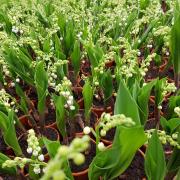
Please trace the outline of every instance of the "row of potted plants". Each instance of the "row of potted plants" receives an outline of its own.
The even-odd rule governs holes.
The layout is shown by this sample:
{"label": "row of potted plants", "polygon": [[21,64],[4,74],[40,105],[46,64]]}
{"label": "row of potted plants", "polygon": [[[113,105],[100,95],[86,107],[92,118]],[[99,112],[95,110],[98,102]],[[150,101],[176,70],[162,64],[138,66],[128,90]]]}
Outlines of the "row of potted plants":
{"label": "row of potted plants", "polygon": [[180,0],[154,1],[142,0],[138,1],[98,0],[70,0],[54,1],[29,0],[28,3],[22,0],[16,1],[2,1],[0,9],[0,127],[0,176],[5,179],[13,177],[21,179],[52,179],[57,180],[72,179],[83,180],[88,179],[92,180],[126,179],[151,179],[155,180],[180,178],[179,161],[180,142],[179,138],[180,116],[180,96],[179,92],[180,62],[179,46],[180,42]]}

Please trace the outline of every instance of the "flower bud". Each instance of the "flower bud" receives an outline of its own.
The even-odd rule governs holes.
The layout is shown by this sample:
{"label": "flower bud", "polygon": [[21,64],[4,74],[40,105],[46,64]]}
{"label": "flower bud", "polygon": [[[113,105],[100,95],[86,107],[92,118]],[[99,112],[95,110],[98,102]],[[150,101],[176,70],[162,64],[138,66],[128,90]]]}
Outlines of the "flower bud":
{"label": "flower bud", "polygon": [[87,135],[88,135],[91,131],[90,127],[86,126],[83,130],[83,133]]}
{"label": "flower bud", "polygon": [[99,142],[98,147],[98,148],[100,151],[104,151],[106,148],[103,142]]}
{"label": "flower bud", "polygon": [[74,160],[73,158],[74,162],[76,165],[80,165],[84,163],[85,159],[84,155],[80,153],[78,153],[74,158]]}

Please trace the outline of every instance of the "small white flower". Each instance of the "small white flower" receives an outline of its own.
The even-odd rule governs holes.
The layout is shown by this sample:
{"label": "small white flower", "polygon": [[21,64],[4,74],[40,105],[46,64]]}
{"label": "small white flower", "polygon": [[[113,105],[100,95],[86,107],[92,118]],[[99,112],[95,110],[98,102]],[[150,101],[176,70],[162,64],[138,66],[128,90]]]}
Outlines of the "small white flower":
{"label": "small white flower", "polygon": [[161,104],[160,106],[159,104],[158,109],[161,110],[162,108]]}
{"label": "small white flower", "polygon": [[19,83],[20,81],[20,79],[18,78],[16,78],[16,82]]}
{"label": "small white flower", "polygon": [[71,100],[67,100],[67,103],[70,107],[73,103],[73,101]]}
{"label": "small white flower", "polygon": [[27,147],[27,151],[30,155],[31,154],[33,150],[32,149],[30,146],[28,149]]}
{"label": "small white flower", "polygon": [[20,30],[20,34],[23,34],[23,30]]}
{"label": "small white flower", "polygon": [[38,156],[39,161],[44,161],[44,155],[42,154]]}
{"label": "small white flower", "polygon": [[91,131],[90,127],[86,126],[83,130],[83,133],[87,135],[88,135]]}
{"label": "small white flower", "polygon": [[106,149],[106,148],[103,142],[99,142],[98,147],[99,150],[102,151]]}
{"label": "small white flower", "polygon": [[75,110],[75,106],[70,106],[70,110]]}
{"label": "small white flower", "polygon": [[94,84],[96,85],[94,86],[98,86],[99,84],[100,83],[96,81]]}
{"label": "small white flower", "polygon": [[166,55],[167,56],[169,56],[169,52],[167,50]]}
{"label": "small white flower", "polygon": [[101,130],[100,133],[101,136],[106,136],[106,131],[105,130]]}
{"label": "small white flower", "polygon": [[11,85],[11,87],[15,87],[15,83],[13,82],[9,85]]}
{"label": "small white flower", "polygon": [[39,167],[35,167],[33,170],[35,174],[40,174],[41,171]]}
{"label": "small white flower", "polygon": [[70,92],[68,91],[65,92],[65,97],[68,97],[70,94]]}
{"label": "small white flower", "polygon": [[38,151],[34,150],[33,152],[33,156],[38,156]]}
{"label": "small white flower", "polygon": [[73,96],[69,96],[69,98],[68,99],[72,101],[73,100]]}

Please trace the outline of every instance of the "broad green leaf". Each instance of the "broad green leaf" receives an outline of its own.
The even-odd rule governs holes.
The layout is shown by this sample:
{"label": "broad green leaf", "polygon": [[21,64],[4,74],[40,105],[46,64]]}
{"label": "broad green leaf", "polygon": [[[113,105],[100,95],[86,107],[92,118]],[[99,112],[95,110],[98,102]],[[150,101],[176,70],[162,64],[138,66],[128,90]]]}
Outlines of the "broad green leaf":
{"label": "broad green leaf", "polygon": [[14,125],[14,115],[13,111],[9,111],[8,115],[7,117],[4,113],[0,112],[0,121],[1,127],[3,131],[3,136],[5,143],[13,149],[16,155],[21,155],[22,153],[21,149],[18,142],[16,135],[16,131]]}
{"label": "broad green leaf", "polygon": [[163,148],[161,143],[159,139],[156,130],[149,141],[148,146],[148,147],[146,151],[145,160],[145,171],[148,178],[148,180],[164,180],[166,173],[166,163]]}
{"label": "broad green leaf", "polygon": [[30,63],[28,67],[27,60],[26,58],[26,60],[24,59],[25,55],[21,57],[18,57],[15,51],[6,47],[5,50],[6,51],[5,58],[7,63],[8,63],[10,70],[13,73],[11,74],[16,74],[21,77],[24,81],[33,86],[34,85],[34,81],[32,77],[33,71],[34,70],[30,67]]}
{"label": "broad green leaf", "polygon": [[128,117],[132,118],[136,125],[140,125],[141,124],[139,114],[138,106],[136,102],[132,97],[127,87],[123,81],[121,79],[120,82],[119,89],[118,91],[116,100],[115,105],[114,114],[123,114]]}
{"label": "broad green leaf", "polygon": [[154,80],[152,81],[146,85],[142,87],[138,96],[138,102],[137,102],[139,106],[139,112],[141,123],[142,124],[144,125],[148,117],[149,110],[148,107],[149,97],[152,89],[156,83],[156,80]]}
{"label": "broad green leaf", "polygon": [[36,66],[35,71],[35,75],[34,80],[35,78],[35,83],[37,91],[38,97],[38,110],[40,114],[43,114],[45,109],[45,105],[47,92],[48,84],[48,77],[47,73],[44,68],[44,62],[43,61],[39,62]]}
{"label": "broad green leaf", "polygon": [[43,140],[44,143],[47,149],[48,153],[51,158],[54,158],[56,154],[58,149],[60,146],[60,142],[58,141],[54,141],[48,140],[48,139],[44,137]]}
{"label": "broad green leaf", "polygon": [[65,107],[64,109],[65,102],[64,98],[62,96],[58,96],[54,95],[53,98],[55,104],[56,112],[56,122],[59,130],[63,137],[67,136],[66,135],[65,128]]}
{"label": "broad green leaf", "polygon": [[89,168],[89,179],[92,180],[99,180],[99,176],[104,178],[104,180],[111,180],[117,177],[125,171],[130,164],[136,152],[141,145],[146,141],[146,137],[144,131],[142,127],[127,128],[123,127],[119,127],[120,131],[118,132],[120,132],[116,137],[113,143],[113,144],[112,148],[110,148],[97,154],[95,158],[93,160]]}
{"label": "broad green leaf", "polygon": [[91,64],[93,68],[98,66],[99,60],[97,56],[97,52],[98,53],[95,49],[96,47],[91,44],[89,44],[86,46],[86,50]]}
{"label": "broad green leaf", "polygon": [[172,63],[174,67],[174,69],[176,74],[180,73],[180,27],[179,29],[180,25],[180,1],[178,0],[176,2],[176,6],[174,12],[175,10],[174,15],[174,24],[172,28],[171,33],[170,48],[172,56]]}
{"label": "broad green leaf", "polygon": [[88,126],[90,122],[89,121],[90,112],[93,100],[93,89],[88,79],[85,83],[84,87],[83,85],[83,90],[82,92],[84,100],[85,113],[86,123],[87,123],[86,125]]}
{"label": "broad green leaf", "polygon": [[112,95],[113,89],[113,82],[112,75],[109,69],[108,71],[104,73],[101,81],[104,94],[105,97],[104,98],[105,103]]}
{"label": "broad green leaf", "polygon": [[50,47],[51,49],[50,44],[50,38],[46,38],[48,39],[45,39],[43,46],[43,51],[47,53],[51,52],[50,51]]}
{"label": "broad green leaf", "polygon": [[10,160],[10,158],[5,155],[1,153],[0,154],[0,172],[6,174],[16,175],[16,173],[17,169],[15,167],[7,168],[9,167],[3,168],[2,165],[6,160]]}
{"label": "broad green leaf", "polygon": [[74,47],[73,51],[71,55],[71,60],[75,73],[76,77],[77,76],[80,69],[81,57],[80,44],[77,40],[74,45]]}

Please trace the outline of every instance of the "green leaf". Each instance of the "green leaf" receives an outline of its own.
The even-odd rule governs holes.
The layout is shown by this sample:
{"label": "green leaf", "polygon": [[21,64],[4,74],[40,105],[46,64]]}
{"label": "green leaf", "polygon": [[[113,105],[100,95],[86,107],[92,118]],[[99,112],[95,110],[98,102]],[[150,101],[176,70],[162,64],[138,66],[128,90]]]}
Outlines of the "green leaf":
{"label": "green leaf", "polygon": [[35,71],[35,75],[34,80],[35,78],[35,83],[37,91],[38,97],[38,110],[40,114],[43,114],[45,109],[45,105],[47,92],[48,84],[48,77],[47,73],[44,68],[44,62],[43,61],[39,62],[36,66]]}
{"label": "green leaf", "polygon": [[99,177],[103,177],[104,180],[109,180],[113,179],[117,177],[125,171],[130,164],[136,152],[142,144],[146,141],[146,137],[144,133],[144,131],[142,127],[127,128],[123,127],[119,127],[120,131],[118,132],[120,132],[114,140],[112,148],[108,148],[108,149],[97,154],[95,158],[93,160],[89,168],[89,179],[92,180],[99,180]]}
{"label": "green leaf", "polygon": [[132,97],[127,87],[123,81],[121,79],[120,81],[119,89],[118,91],[116,100],[115,105],[114,114],[123,114],[128,117],[132,118],[134,122],[135,122],[137,126],[141,124],[139,114],[138,106],[136,102]]}
{"label": "green leaf", "polygon": [[180,25],[180,1],[178,0],[176,2],[176,6],[174,12],[175,10],[174,14],[175,18],[174,16],[174,24],[172,28],[171,33],[170,48],[172,56],[172,63],[174,67],[175,72],[176,74],[180,73],[180,27],[179,29]]}
{"label": "green leaf", "polygon": [[108,70],[108,71],[104,73],[101,81],[104,94],[105,97],[104,98],[105,103],[112,95],[113,89],[113,81],[112,76],[110,70]]}
{"label": "green leaf", "polygon": [[56,120],[57,126],[59,130],[63,137],[67,136],[66,135],[65,128],[65,107],[64,109],[65,102],[64,98],[61,96],[59,96],[53,95],[53,99],[55,104],[56,110]]}
{"label": "green leaf", "polygon": [[45,39],[43,46],[43,51],[47,53],[51,52],[50,51],[50,47],[51,49],[50,44],[50,38],[46,38],[48,39]]}
{"label": "green leaf", "polygon": [[85,83],[85,85],[83,87],[83,91],[82,91],[84,102],[85,111],[86,125],[88,126],[90,122],[89,121],[90,112],[93,100],[93,89],[88,79]]}
{"label": "green leaf", "polygon": [[3,136],[5,143],[13,149],[16,155],[22,155],[22,152],[17,139],[16,135],[16,131],[14,125],[14,115],[13,111],[9,111],[8,115],[7,117],[4,113],[0,112],[0,121],[1,127],[3,131]]}
{"label": "green leaf", "polygon": [[80,69],[81,57],[80,44],[77,40],[74,45],[74,47],[73,51],[71,55],[71,59],[72,61],[71,60],[75,73],[76,77]]}
{"label": "green leaf", "polygon": [[24,55],[22,57],[18,57],[16,52],[12,49],[9,49],[9,47],[6,47],[5,50],[6,54],[5,55],[6,62],[8,63],[10,70],[13,73],[11,74],[16,74],[21,77],[24,81],[33,86],[34,85],[34,81],[32,77],[34,71],[32,67],[31,67],[29,63],[28,65],[27,58],[29,57],[25,56],[22,52],[20,53]]}
{"label": "green leaf", "polygon": [[145,171],[147,176],[149,180],[164,180],[166,173],[166,165],[164,153],[162,145],[159,139],[156,131],[155,131],[152,136],[150,140],[149,139],[148,147],[146,151],[145,160]]}
{"label": "green leaf", "polygon": [[7,168],[9,167],[3,168],[2,165],[6,160],[10,160],[10,158],[5,155],[1,153],[0,154],[0,172],[6,174],[16,175],[17,169],[15,167]]}
{"label": "green leaf", "polygon": [[141,123],[142,124],[144,125],[148,117],[149,109],[148,110],[148,105],[150,94],[152,89],[156,83],[157,80],[154,80],[152,81],[146,85],[142,87],[138,96],[138,102],[137,102],[139,106],[139,112]]}
{"label": "green leaf", "polygon": [[54,158],[56,154],[58,149],[60,146],[60,142],[58,141],[54,141],[48,140],[48,139],[44,137],[43,140],[44,143],[47,149],[48,153],[51,158]]}

